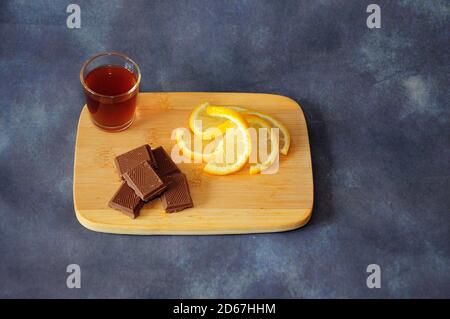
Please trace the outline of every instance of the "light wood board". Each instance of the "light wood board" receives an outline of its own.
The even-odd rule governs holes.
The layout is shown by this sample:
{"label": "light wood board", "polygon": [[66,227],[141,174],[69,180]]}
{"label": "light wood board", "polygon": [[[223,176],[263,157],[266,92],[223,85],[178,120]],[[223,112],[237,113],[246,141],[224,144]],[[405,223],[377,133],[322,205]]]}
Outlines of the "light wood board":
{"label": "light wood board", "polygon": [[[296,102],[286,97],[270,94],[182,92],[178,93],[139,93],[135,122],[127,130],[117,133],[109,133],[100,130],[91,123],[89,113],[86,106],[82,110],[79,121],[76,141],[73,191],[75,212],[80,223],[91,230],[110,233],[150,235],[165,234],[177,235],[186,234],[232,234],[287,231],[298,228],[306,224],[310,218],[313,205],[313,179],[307,128],[302,110]],[[262,111],[276,117],[286,125],[291,134],[291,145],[288,156],[280,156],[280,166],[277,174],[268,174],[248,175],[248,166],[236,174],[225,176],[214,176],[203,173],[202,164],[182,163],[178,166],[187,176],[195,207],[178,213],[167,214],[163,210],[159,199],[145,205],[139,217],[133,220],[121,213],[108,207],[108,202],[121,183],[114,167],[114,158],[118,155],[146,143],[154,147],[162,145],[169,153],[175,143],[171,138],[171,133],[174,128],[187,126],[188,117],[192,109],[204,100],[216,105],[239,105]]]}

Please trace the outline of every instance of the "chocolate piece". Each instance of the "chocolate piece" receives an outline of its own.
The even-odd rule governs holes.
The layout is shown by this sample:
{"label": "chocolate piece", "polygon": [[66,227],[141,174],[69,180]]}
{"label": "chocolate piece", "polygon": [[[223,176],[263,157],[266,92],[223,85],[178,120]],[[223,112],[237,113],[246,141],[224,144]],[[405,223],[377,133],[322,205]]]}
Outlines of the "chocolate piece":
{"label": "chocolate piece", "polygon": [[193,203],[192,199],[190,195],[189,186],[186,177],[183,173],[179,173],[171,175],[162,178],[167,185],[167,190],[162,194],[161,199],[162,204],[167,213],[171,213],[180,211],[189,208],[193,207]]}
{"label": "chocolate piece", "polygon": [[159,146],[153,150],[153,153],[156,160],[156,162],[158,166],[156,170],[156,171],[160,177],[163,177],[173,173],[180,173],[180,170],[172,160],[171,158],[164,149],[163,147]]}
{"label": "chocolate piece", "polygon": [[150,145],[147,144],[146,146],[147,146],[149,152],[150,158],[150,160],[148,160],[149,163],[152,168],[157,169],[158,167],[158,163],[157,165],[156,159],[154,155],[153,151]]}
{"label": "chocolate piece", "polygon": [[132,218],[136,218],[139,214],[139,212],[142,207],[144,203],[135,193],[134,190],[129,187],[126,182],[123,182],[119,189],[112,198],[109,203],[109,207],[116,209],[122,212]]}
{"label": "chocolate piece", "polygon": [[167,187],[147,161],[145,161],[136,166],[135,168],[125,173],[123,176],[127,183],[129,187],[131,187],[140,198],[145,201],[149,201],[162,193]]}
{"label": "chocolate piece", "polygon": [[144,161],[148,161],[152,167],[157,168],[157,164],[153,153],[150,146],[146,144],[120,155],[116,157],[115,162],[117,170],[121,178],[123,178],[123,174],[131,170]]}

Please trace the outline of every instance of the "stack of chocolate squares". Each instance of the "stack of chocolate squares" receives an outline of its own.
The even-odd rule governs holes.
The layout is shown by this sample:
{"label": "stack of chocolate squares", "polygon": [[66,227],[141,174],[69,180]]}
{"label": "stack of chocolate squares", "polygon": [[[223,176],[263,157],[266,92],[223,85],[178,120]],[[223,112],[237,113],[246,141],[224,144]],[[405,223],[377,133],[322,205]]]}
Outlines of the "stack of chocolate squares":
{"label": "stack of chocolate squares", "polygon": [[163,207],[167,213],[177,212],[194,206],[193,205],[186,176],[179,169],[167,153],[161,146],[152,150],[149,145],[144,145],[116,157],[115,162],[118,173],[123,181],[120,187],[109,203],[109,206],[122,212],[132,218],[136,218],[144,204],[160,196]]}

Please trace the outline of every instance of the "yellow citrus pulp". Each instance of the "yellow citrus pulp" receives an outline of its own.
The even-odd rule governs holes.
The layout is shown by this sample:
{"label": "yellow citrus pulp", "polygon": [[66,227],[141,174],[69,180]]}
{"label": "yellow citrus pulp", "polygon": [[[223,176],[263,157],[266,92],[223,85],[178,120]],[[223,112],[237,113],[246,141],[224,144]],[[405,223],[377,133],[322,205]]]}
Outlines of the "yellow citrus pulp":
{"label": "yellow citrus pulp", "polygon": [[278,120],[271,116],[261,112],[237,106],[214,106],[205,101],[196,107],[191,113],[189,119],[189,127],[194,134],[193,139],[188,129],[177,128],[174,133],[176,142],[185,157],[192,159],[196,162],[205,162],[204,171],[211,174],[220,175],[227,175],[238,171],[244,167],[246,163],[250,161],[249,174],[255,174],[263,172],[278,163],[279,153],[287,155],[290,145],[290,135],[286,127]]}

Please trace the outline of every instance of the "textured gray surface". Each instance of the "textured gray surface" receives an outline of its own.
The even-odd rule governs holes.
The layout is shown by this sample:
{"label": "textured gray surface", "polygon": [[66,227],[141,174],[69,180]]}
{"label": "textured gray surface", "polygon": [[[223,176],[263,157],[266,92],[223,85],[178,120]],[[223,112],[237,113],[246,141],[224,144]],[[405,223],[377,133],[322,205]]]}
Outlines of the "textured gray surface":
{"label": "textured gray surface", "polygon": [[[0,8],[0,290],[0,297],[371,297],[450,297],[450,131],[448,42],[449,36],[449,7],[446,1],[375,1],[382,7],[382,29],[370,30],[366,27],[366,6],[373,1],[128,1],[78,1],[82,11],[82,29],[69,31],[65,25],[67,1],[0,1]],[[74,217],[72,195],[72,170],[77,119],[83,102],[78,77],[80,66],[87,57],[101,50],[117,50],[128,54],[141,65],[143,74],[142,91],[219,91],[270,92],[289,96],[302,104],[309,126],[315,182],[315,209],[311,222],[301,230],[276,234],[196,237],[140,237],[99,234],[83,228]],[[66,265],[78,263],[82,270],[82,289],[66,289]],[[366,286],[366,265],[378,263],[382,270],[382,288],[369,290]]]}

